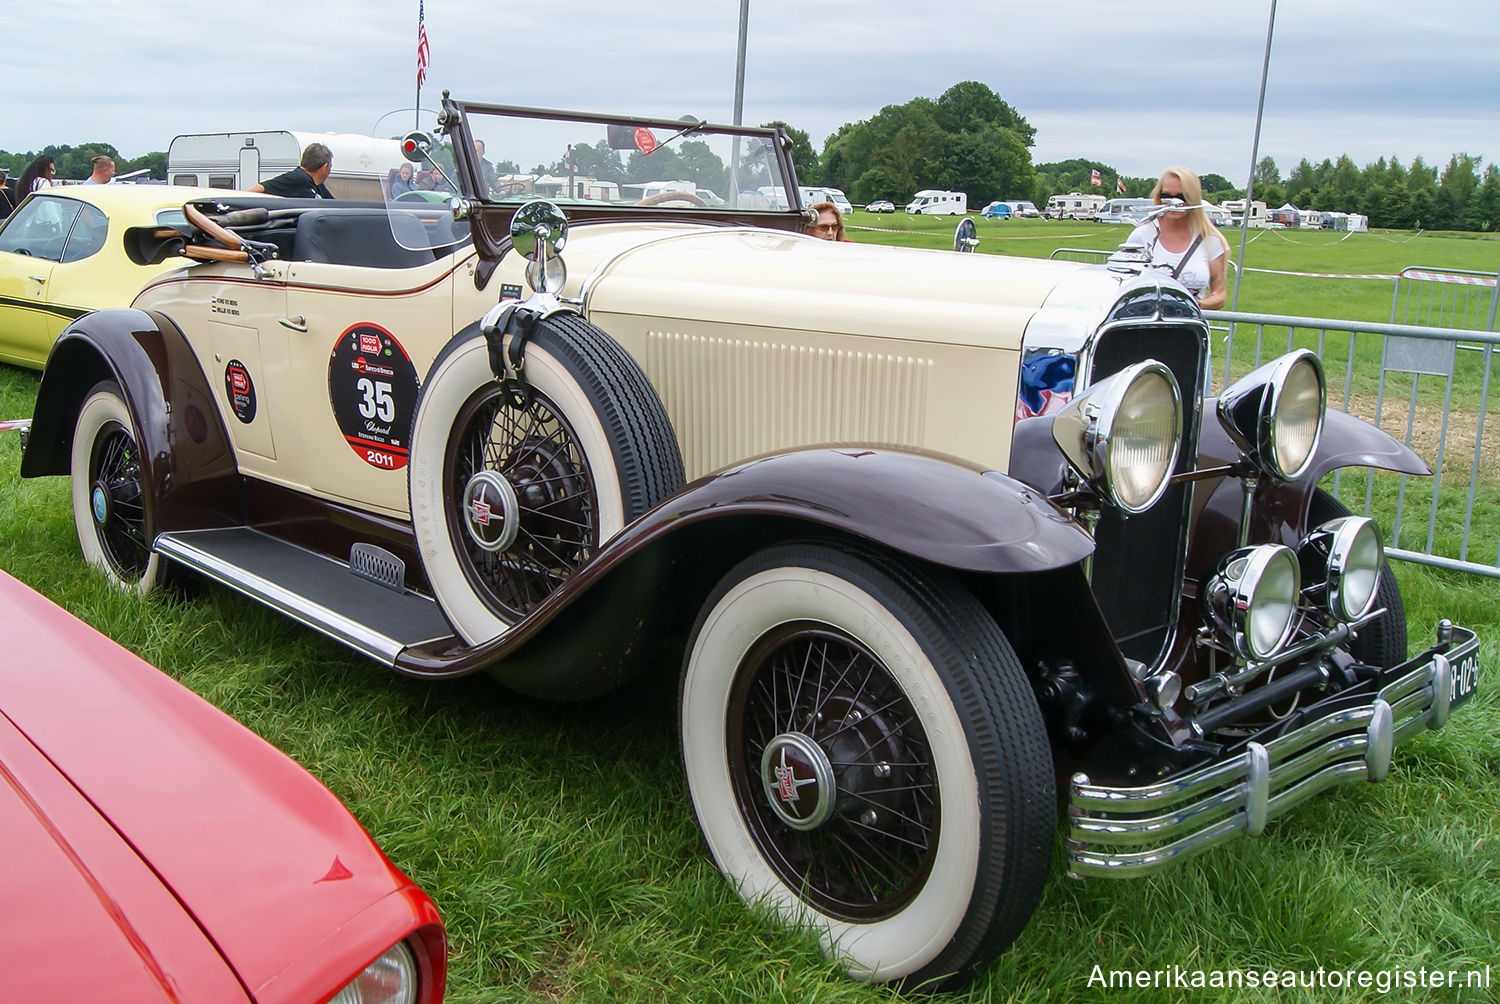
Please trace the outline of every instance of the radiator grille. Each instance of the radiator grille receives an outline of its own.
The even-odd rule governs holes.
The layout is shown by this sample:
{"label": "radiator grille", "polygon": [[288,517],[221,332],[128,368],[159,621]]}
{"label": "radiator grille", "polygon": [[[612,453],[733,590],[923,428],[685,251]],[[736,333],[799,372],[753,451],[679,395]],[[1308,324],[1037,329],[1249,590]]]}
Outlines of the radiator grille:
{"label": "radiator grille", "polygon": [[924,446],[932,360],[922,357],[870,353],[758,340],[649,331],[645,367],[673,419],[690,478],[751,456],[816,443],[856,442]]}
{"label": "radiator grille", "polygon": [[[1096,530],[1097,548],[1093,568],[1094,592],[1123,653],[1150,666],[1164,655],[1176,618],[1191,499],[1191,487],[1180,485],[1169,488],[1160,501],[1147,512],[1130,516],[1106,507]],[[1173,371],[1184,398],[1184,439],[1175,472],[1180,473],[1195,468],[1200,414],[1197,404],[1203,362],[1201,333],[1194,327],[1141,326],[1112,328],[1101,336],[1092,361],[1092,381],[1100,380],[1132,363],[1153,357]]]}

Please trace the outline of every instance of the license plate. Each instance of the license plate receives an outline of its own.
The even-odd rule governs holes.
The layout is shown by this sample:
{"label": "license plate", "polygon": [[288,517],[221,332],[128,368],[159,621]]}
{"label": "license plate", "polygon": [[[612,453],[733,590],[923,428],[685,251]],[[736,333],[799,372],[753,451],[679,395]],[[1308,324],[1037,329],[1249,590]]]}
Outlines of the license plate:
{"label": "license plate", "polygon": [[1477,688],[1479,669],[1478,646],[1452,663],[1452,674],[1450,707],[1455,707],[1472,698]]}

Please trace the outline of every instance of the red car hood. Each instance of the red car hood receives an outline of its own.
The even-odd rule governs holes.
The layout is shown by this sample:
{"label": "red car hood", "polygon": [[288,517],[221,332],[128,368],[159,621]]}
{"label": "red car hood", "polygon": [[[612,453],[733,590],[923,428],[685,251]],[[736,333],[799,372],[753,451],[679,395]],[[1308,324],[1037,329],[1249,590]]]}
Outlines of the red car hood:
{"label": "red car hood", "polygon": [[[0,661],[0,713],[14,724],[157,874],[259,1000],[323,999],[411,929],[414,899],[438,921],[425,897],[395,868],[333,794],[286,756],[191,692],[0,571],[0,631],[6,650]],[[98,839],[71,840],[67,820],[46,820],[58,846],[80,858]],[[132,902],[129,890],[102,889],[126,918],[160,908],[150,897]],[[25,913],[6,907],[0,929],[24,923]],[[78,957],[64,946],[54,957],[65,966]],[[89,874],[89,861],[76,860],[81,874]],[[25,905],[46,911],[50,902]]]}

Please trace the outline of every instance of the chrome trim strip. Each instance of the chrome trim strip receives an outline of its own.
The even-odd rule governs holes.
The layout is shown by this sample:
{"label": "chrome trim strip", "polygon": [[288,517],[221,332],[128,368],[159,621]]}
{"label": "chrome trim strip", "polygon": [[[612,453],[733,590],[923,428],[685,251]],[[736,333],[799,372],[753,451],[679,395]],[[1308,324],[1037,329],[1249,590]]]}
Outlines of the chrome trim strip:
{"label": "chrome trim strip", "polygon": [[214,555],[191,544],[180,535],[160,534],[155,540],[153,549],[200,572],[213,580],[264,604],[281,613],[369,657],[393,667],[397,656],[405,644],[286,589],[278,584],[221,560]]}
{"label": "chrome trim strip", "polygon": [[1479,639],[1473,631],[1454,626],[1454,641],[1447,653],[1435,653],[1371,697],[1369,704],[1338,710],[1265,743],[1249,742],[1243,751],[1164,781],[1129,788],[1095,784],[1083,773],[1072,776],[1067,817],[1069,875],[1137,876],[1201,853],[1240,834],[1260,835],[1268,822],[1303,801],[1335,785],[1362,779],[1381,781],[1388,775],[1394,748],[1421,731],[1443,727],[1451,706],[1452,664],[1478,649]]}

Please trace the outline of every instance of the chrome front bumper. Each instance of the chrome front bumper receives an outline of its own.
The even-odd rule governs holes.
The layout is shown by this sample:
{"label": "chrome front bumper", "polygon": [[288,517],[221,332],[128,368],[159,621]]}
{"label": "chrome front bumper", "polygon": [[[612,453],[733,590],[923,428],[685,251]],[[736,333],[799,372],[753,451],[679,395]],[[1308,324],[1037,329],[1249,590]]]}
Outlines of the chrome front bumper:
{"label": "chrome front bumper", "polygon": [[1409,662],[1401,675],[1378,691],[1367,704],[1340,708],[1265,743],[1248,742],[1243,751],[1157,783],[1134,787],[1094,785],[1086,774],[1075,774],[1070,783],[1068,850],[1070,876],[1136,877],[1195,855],[1242,834],[1260,835],[1268,821],[1334,784],[1363,779],[1380,782],[1386,776],[1394,747],[1427,729],[1440,729],[1446,722],[1454,691],[1454,667],[1477,655],[1478,639],[1473,631],[1444,624],[1439,633],[1451,632],[1452,643]]}

